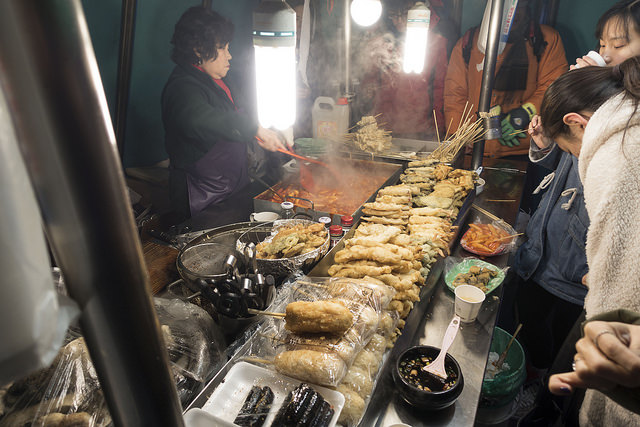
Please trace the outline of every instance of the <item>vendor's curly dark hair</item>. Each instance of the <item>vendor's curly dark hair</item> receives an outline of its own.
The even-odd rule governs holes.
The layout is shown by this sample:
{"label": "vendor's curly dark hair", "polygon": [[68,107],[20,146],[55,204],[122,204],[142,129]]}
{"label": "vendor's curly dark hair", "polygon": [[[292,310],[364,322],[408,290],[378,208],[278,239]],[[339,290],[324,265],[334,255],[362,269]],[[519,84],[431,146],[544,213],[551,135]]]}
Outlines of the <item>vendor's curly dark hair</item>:
{"label": "vendor's curly dark hair", "polygon": [[[225,46],[232,40],[234,27],[231,21],[216,12],[204,7],[196,6],[185,11],[176,24],[171,41],[174,47],[170,58],[177,64],[196,64],[211,59],[216,60],[218,53],[217,49]],[[196,50],[200,54],[200,58],[196,54]]]}

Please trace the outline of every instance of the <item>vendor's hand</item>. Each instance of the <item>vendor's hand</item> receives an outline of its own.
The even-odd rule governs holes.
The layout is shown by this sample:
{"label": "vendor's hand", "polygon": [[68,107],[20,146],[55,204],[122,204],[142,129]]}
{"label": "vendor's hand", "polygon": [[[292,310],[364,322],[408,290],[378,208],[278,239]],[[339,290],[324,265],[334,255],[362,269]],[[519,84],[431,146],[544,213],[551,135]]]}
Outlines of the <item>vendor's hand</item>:
{"label": "vendor's hand", "polygon": [[539,115],[534,115],[529,124],[528,132],[534,142],[538,148],[543,149],[548,148],[554,141],[544,135],[544,130]]}
{"label": "vendor's hand", "polygon": [[264,128],[260,125],[256,134],[256,138],[260,146],[265,149],[273,152],[278,151],[278,149],[288,150],[286,143],[282,137],[276,132],[272,130]]}
{"label": "vendor's hand", "polygon": [[573,70],[578,68],[582,68],[590,66],[598,66],[598,63],[590,57],[586,55],[584,56],[576,59],[576,64],[570,66],[570,70]]}
{"label": "vendor's hand", "polygon": [[297,84],[297,98],[300,99],[306,99],[310,97],[311,93],[311,89],[307,86],[303,84],[299,84],[298,86]]}
{"label": "vendor's hand", "polygon": [[633,325],[615,322],[593,321],[586,324],[584,330],[585,335],[576,344],[577,353],[574,359],[575,371],[551,376],[549,383],[549,389],[553,394],[564,395],[569,394],[576,388],[593,388],[605,391],[619,385],[631,388],[636,388],[640,386],[640,325]]}

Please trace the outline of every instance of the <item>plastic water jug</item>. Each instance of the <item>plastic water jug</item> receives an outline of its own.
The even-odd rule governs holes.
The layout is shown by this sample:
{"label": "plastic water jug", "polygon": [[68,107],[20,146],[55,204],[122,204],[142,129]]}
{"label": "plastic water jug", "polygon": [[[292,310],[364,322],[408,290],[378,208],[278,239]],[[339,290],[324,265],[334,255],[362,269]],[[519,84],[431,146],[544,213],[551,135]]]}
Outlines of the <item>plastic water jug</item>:
{"label": "plastic water jug", "polygon": [[318,97],[315,101],[312,110],[313,132],[313,138],[327,139],[340,142],[344,141],[344,139],[349,127],[349,107],[347,98],[339,98],[336,103],[332,97]]}

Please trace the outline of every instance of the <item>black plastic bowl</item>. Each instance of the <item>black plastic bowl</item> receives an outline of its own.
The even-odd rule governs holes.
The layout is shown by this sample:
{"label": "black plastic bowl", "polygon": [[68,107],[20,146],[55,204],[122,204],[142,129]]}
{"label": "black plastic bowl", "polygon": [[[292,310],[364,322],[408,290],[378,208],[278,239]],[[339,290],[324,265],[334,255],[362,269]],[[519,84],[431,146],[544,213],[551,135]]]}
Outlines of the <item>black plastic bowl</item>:
{"label": "black plastic bowl", "polygon": [[414,346],[404,351],[397,359],[393,372],[393,378],[396,386],[404,400],[413,406],[419,409],[432,410],[437,410],[445,408],[453,404],[462,392],[464,385],[464,381],[461,369],[457,361],[449,354],[446,355],[445,362],[445,367],[447,370],[451,369],[457,376],[457,380],[449,389],[441,391],[428,391],[420,389],[406,381],[401,374],[400,366],[403,361],[412,359],[421,356],[426,356],[434,360],[440,351],[439,348],[431,346]]}

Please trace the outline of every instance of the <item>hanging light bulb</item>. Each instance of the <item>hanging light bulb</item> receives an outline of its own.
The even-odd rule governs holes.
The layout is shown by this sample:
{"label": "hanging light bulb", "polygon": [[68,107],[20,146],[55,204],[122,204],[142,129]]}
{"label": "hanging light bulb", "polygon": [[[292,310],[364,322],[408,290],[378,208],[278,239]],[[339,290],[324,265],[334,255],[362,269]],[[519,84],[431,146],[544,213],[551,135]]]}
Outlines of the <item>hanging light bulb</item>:
{"label": "hanging light bulb", "polygon": [[256,84],[258,111],[258,120],[263,127],[284,130],[290,128],[295,122],[296,112],[295,108],[296,100],[295,48],[296,40],[295,32],[296,28],[295,12],[282,0],[263,0],[253,12],[253,40],[255,52]]}
{"label": "hanging light bulb", "polygon": [[418,2],[408,11],[406,36],[404,50],[403,69],[405,73],[421,73],[424,67],[427,46],[430,18],[430,10],[424,2]]}
{"label": "hanging light bulb", "polygon": [[371,25],[378,21],[381,15],[382,9],[382,5],[380,0],[353,0],[350,7],[351,15],[353,19],[358,25],[366,27]]}

